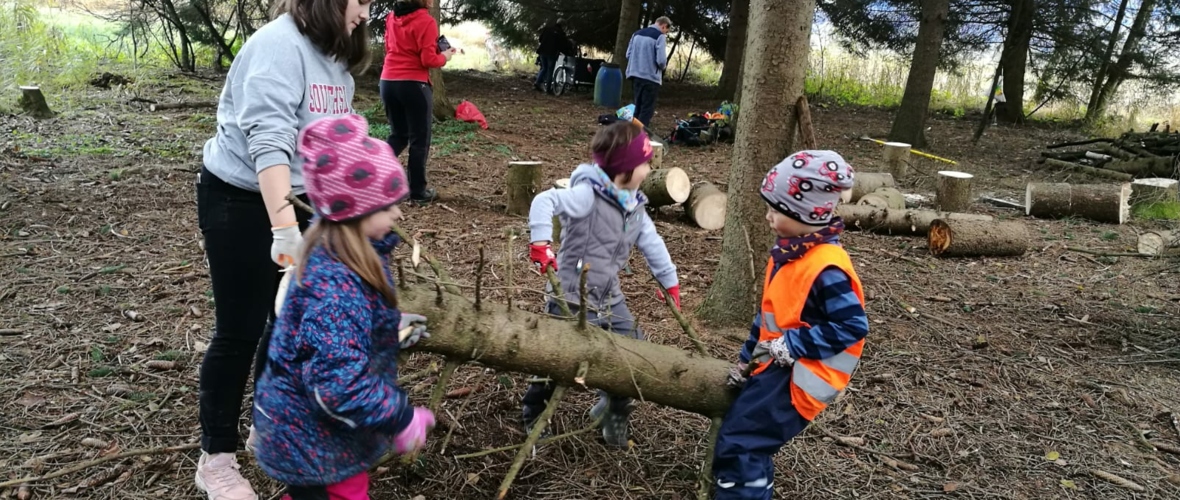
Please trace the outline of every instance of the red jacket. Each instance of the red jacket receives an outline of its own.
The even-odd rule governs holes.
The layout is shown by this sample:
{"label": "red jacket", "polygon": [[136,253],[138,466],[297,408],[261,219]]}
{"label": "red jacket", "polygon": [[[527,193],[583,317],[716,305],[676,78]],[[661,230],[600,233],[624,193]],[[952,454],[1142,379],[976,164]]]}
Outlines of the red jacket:
{"label": "red jacket", "polygon": [[446,59],[438,50],[439,27],[426,9],[415,8],[403,14],[399,9],[387,15],[385,38],[386,53],[381,76],[381,80],[401,80],[430,82],[428,69],[441,68],[446,64]]}

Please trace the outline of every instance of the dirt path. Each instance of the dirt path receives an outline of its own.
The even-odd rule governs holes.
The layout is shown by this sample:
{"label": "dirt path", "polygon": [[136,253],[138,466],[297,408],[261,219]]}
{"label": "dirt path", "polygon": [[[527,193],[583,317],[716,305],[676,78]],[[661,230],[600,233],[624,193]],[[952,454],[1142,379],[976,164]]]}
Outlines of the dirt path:
{"label": "dirt path", "polygon": [[[1146,449],[1138,436],[1180,448],[1179,313],[1175,262],[1097,256],[1067,251],[1065,246],[1124,253],[1151,223],[1110,226],[1078,221],[1030,221],[1033,250],[1023,258],[944,260],[930,257],[921,239],[850,233],[845,240],[866,285],[872,331],[864,362],[850,389],[818,422],[831,434],[863,439],[866,448],[899,457],[917,470],[893,467],[879,455],[838,445],[814,428],[789,445],[778,458],[777,497],[908,498],[1175,498],[1180,492],[1180,456]],[[212,328],[212,298],[196,220],[193,182],[201,145],[216,125],[210,110],[150,113],[124,89],[69,95],[74,107],[48,123],[7,115],[0,146],[0,423],[0,480],[53,471],[118,450],[184,444],[196,439],[197,368]],[[600,112],[584,93],[558,98],[535,94],[525,79],[473,73],[448,74],[450,94],[476,102],[493,126],[488,132],[450,123],[438,125],[429,179],[442,192],[442,203],[408,210],[405,224],[460,282],[473,282],[477,246],[485,245],[494,279],[503,281],[511,258],[514,283],[536,290],[543,285],[528,269],[524,238],[506,246],[505,230],[527,235],[526,220],[503,215],[500,179],[508,159],[544,160],[548,180],[564,177],[584,158]],[[633,418],[634,449],[613,452],[591,437],[567,439],[540,449],[515,482],[513,498],[691,498],[707,423],[700,417],[643,404]],[[457,460],[454,455],[520,442],[519,400],[528,376],[467,367],[460,369],[449,387],[473,387],[472,401],[447,400],[441,418],[455,433],[443,455],[441,434],[418,463],[392,466],[376,475],[374,498],[490,498],[512,459],[511,452]],[[971,122],[939,117],[930,122],[931,153],[957,160],[988,192],[1019,200],[1028,180],[1087,180],[1034,169],[1030,162],[1041,145],[1075,136],[1070,132],[1041,128],[992,130],[979,146],[970,145]],[[90,480],[100,484],[76,493],[87,498],[199,498],[192,482],[195,452],[113,462],[34,486],[34,498],[61,497]],[[686,310],[700,304],[721,248],[720,232],[700,231],[667,210],[656,221],[680,270]],[[841,151],[860,172],[878,170],[878,145],[856,139],[888,130],[888,112],[820,106],[813,113],[820,146]],[[691,347],[654,294],[654,285],[639,256],[622,286],[652,342]],[[728,178],[730,146],[669,150],[665,163],[720,184]],[[138,97],[163,101],[214,99],[220,80],[179,76],[135,86]],[[717,107],[706,89],[673,86],[664,92],[656,120],[657,132],[667,134],[674,116]],[[554,422],[559,432],[584,427],[593,393],[568,395]],[[734,358],[742,331],[706,329],[707,344],[716,357]],[[355,108],[376,117],[376,83],[363,79]],[[245,456],[245,472],[266,499],[278,491]],[[1140,494],[1092,476],[1093,469],[1115,474],[1147,489]],[[403,369],[406,376],[437,367],[439,360],[419,353]],[[406,387],[421,403],[435,380],[427,373]],[[513,301],[539,312],[539,295],[520,289]],[[1023,221],[1022,214],[979,205],[972,210]],[[928,174],[944,166],[921,159],[914,168]],[[175,361],[175,370],[152,369],[149,361]],[[906,191],[927,192],[929,182],[906,185]],[[109,447],[87,447],[83,438],[102,439]],[[504,302],[502,288],[486,300]]]}

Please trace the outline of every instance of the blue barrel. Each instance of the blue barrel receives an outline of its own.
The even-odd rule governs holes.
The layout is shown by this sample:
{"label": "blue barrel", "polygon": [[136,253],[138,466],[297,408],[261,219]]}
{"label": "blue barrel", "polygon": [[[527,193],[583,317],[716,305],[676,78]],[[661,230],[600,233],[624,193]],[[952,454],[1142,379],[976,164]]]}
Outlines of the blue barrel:
{"label": "blue barrel", "polygon": [[623,75],[618,65],[610,63],[603,63],[600,68],[596,76],[594,91],[594,101],[596,105],[603,106],[609,108],[616,109],[620,107],[622,93]]}

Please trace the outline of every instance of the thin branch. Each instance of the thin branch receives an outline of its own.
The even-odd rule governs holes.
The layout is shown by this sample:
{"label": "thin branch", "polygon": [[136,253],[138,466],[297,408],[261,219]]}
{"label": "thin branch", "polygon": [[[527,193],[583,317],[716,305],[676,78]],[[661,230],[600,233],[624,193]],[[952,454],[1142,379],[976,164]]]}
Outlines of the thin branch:
{"label": "thin branch", "polygon": [[[551,443],[555,441],[588,433],[598,430],[601,422],[601,417],[592,422],[590,425],[581,429],[540,439],[535,443],[538,445],[543,445]],[[455,455],[454,459],[461,459],[476,458],[500,452],[514,450],[521,448],[525,443],[515,444],[462,455]]]}
{"label": "thin branch", "polygon": [[43,476],[37,476],[21,478],[0,483],[0,489],[27,483],[45,481],[63,476],[108,462],[137,456],[184,452],[199,449],[200,443],[187,444],[169,447],[131,450],[106,456],[85,462],[50,473]]}
{"label": "thin branch", "polygon": [[557,384],[552,395],[549,400],[545,409],[535,421],[525,441],[521,446],[514,461],[499,488],[497,499],[503,500],[528,456],[546,427],[548,422],[565,393],[566,386]]}

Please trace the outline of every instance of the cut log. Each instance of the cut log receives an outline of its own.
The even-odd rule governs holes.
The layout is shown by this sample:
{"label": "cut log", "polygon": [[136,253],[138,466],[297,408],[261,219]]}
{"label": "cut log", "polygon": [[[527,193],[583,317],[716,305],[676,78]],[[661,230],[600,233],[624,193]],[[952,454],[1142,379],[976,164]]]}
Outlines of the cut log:
{"label": "cut log", "polygon": [[[616,395],[630,397],[710,417],[724,416],[735,392],[728,389],[725,382],[731,362],[701,356],[677,348],[606,333],[595,327],[579,330],[576,322],[521,311],[486,307],[478,312],[465,297],[444,293],[441,307],[436,302],[436,292],[427,285],[411,285],[408,290],[399,290],[400,307],[427,316],[431,330],[431,337],[422,339],[414,349],[439,354],[456,361],[475,361],[498,370],[535,374],[569,386],[584,384]],[[584,361],[590,365],[583,378],[578,379],[579,364]]]}
{"label": "cut log", "polygon": [[688,175],[682,169],[675,167],[652,170],[639,189],[648,197],[648,206],[658,207],[682,203],[687,200],[692,190],[692,185]]}
{"label": "cut log", "polygon": [[1175,171],[1175,158],[1168,156],[1163,157],[1157,157],[1139,158],[1126,161],[1114,161],[1104,166],[1104,168],[1115,171],[1129,174],[1135,177],[1170,177],[1174,175]]}
{"label": "cut log", "polygon": [[854,174],[854,180],[853,189],[844,192],[850,193],[849,199],[844,200],[845,203],[855,203],[862,197],[879,189],[885,187],[891,188],[895,187],[895,181],[893,176],[889,173],[882,173],[858,172]]}
{"label": "cut log", "polygon": [[1145,178],[1132,181],[1132,198],[1131,202],[1132,206],[1169,201],[1174,202],[1178,201],[1178,186],[1180,186],[1180,181],[1168,178]]}
{"label": "cut log", "polygon": [[198,109],[215,108],[218,106],[218,102],[214,101],[195,101],[193,102],[159,103],[154,103],[149,105],[149,111],[153,112],[166,110],[189,109]]}
{"label": "cut log", "polygon": [[1169,231],[1146,232],[1139,235],[1138,240],[1137,250],[1139,254],[1153,256],[1159,256],[1180,253],[1180,233],[1176,233]]}
{"label": "cut log", "polygon": [[719,190],[716,186],[708,182],[700,182],[695,185],[684,205],[686,214],[693,222],[703,229],[714,230],[723,228],[725,224],[727,201],[727,195]]}
{"label": "cut log", "polygon": [[1044,163],[1049,166],[1086,173],[1092,175],[1109,179],[1123,181],[1129,181],[1133,179],[1132,175],[1102,168],[1091,167],[1074,163],[1052,159],[1046,159]]}
{"label": "cut log", "polygon": [[869,206],[879,208],[900,209],[904,209],[906,205],[906,200],[904,195],[895,189],[891,188],[882,188],[871,193],[861,197],[856,205]]}
{"label": "cut log", "polygon": [[936,208],[941,211],[956,212],[961,212],[968,209],[972,200],[972,187],[973,175],[964,172],[954,171],[938,171],[939,177],[936,196]]}
{"label": "cut log", "polygon": [[986,215],[942,212],[923,210],[896,210],[854,205],[842,205],[837,208],[837,213],[844,221],[848,229],[866,231],[894,235],[924,235],[928,233],[931,223],[937,219],[942,219],[954,221],[992,221],[993,217]]}
{"label": "cut log", "polygon": [[47,119],[52,118],[56,115],[49,107],[43,94],[38,86],[21,86],[20,89],[22,93],[18,102],[24,112],[36,119]]}
{"label": "cut log", "polygon": [[534,161],[509,162],[506,181],[507,213],[511,215],[528,215],[533,198],[542,190],[543,178],[542,163]]}
{"label": "cut log", "polygon": [[664,155],[664,146],[662,143],[655,141],[650,141],[653,149],[653,156],[650,162],[651,168],[656,169],[661,169]]}
{"label": "cut log", "polygon": [[1063,183],[1029,183],[1026,189],[1026,214],[1040,218],[1054,218],[1077,217],[1104,223],[1122,224],[1129,220],[1131,184],[1080,184],[1074,185]]}
{"label": "cut log", "polygon": [[797,100],[796,105],[796,111],[798,119],[799,136],[800,136],[803,149],[813,150],[818,148],[813,126],[807,98],[802,94]]}
{"label": "cut log", "polygon": [[887,170],[892,174],[895,179],[900,180],[905,178],[908,168],[908,164],[911,148],[910,144],[895,142],[885,142],[883,152],[883,158],[887,166]]}
{"label": "cut log", "polygon": [[1014,221],[982,221],[944,220],[940,219],[932,221],[928,236],[928,246],[935,256],[948,257],[1019,256],[1026,252],[1029,239],[1027,228],[1023,223]]}

